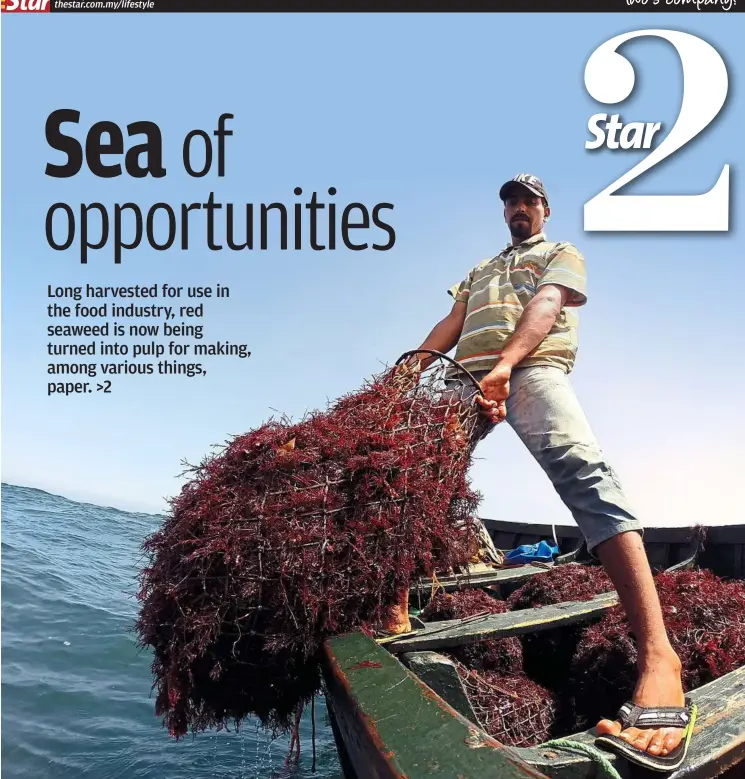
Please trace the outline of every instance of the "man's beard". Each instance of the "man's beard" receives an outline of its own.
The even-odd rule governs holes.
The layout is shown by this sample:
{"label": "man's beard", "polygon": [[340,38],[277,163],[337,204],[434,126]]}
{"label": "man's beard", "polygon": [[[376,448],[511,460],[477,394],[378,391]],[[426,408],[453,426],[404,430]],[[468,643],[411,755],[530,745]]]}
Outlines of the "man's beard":
{"label": "man's beard", "polygon": [[531,231],[531,224],[529,220],[518,219],[520,220],[513,220],[510,224],[510,231],[512,236],[516,238],[520,238],[524,239],[530,237]]}

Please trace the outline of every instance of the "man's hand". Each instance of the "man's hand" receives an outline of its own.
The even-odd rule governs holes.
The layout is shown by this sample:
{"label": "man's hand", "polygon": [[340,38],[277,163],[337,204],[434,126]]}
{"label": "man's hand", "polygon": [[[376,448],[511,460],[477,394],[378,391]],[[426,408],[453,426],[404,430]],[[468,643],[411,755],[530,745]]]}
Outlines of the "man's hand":
{"label": "man's hand", "polygon": [[490,420],[493,424],[497,424],[506,418],[506,401],[509,395],[512,367],[508,364],[500,362],[495,367],[479,384],[484,396],[477,395],[477,401],[481,406],[481,410]]}
{"label": "man's hand", "polygon": [[422,364],[418,354],[410,356],[396,367],[396,375],[407,377],[412,376],[418,376],[423,370]]}
{"label": "man's hand", "polygon": [[422,365],[417,355],[412,355],[394,368],[392,376],[398,382],[398,386],[404,391],[408,391],[419,383],[422,371]]}

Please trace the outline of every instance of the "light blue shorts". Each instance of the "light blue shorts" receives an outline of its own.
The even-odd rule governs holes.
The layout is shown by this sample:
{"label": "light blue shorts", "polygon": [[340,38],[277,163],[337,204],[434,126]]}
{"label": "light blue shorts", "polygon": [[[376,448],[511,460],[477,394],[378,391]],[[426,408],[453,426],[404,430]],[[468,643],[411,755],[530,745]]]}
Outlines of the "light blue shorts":
{"label": "light blue shorts", "polygon": [[[606,460],[566,374],[561,368],[550,366],[532,366],[513,370],[510,382],[510,393],[506,403],[507,421],[546,473],[563,502],[571,512],[585,538],[590,552],[603,541],[621,533],[633,530],[642,533],[642,526],[632,512],[617,476]],[[476,392],[469,382],[462,391],[463,400],[470,400]],[[478,382],[486,377],[488,370],[473,373]]]}

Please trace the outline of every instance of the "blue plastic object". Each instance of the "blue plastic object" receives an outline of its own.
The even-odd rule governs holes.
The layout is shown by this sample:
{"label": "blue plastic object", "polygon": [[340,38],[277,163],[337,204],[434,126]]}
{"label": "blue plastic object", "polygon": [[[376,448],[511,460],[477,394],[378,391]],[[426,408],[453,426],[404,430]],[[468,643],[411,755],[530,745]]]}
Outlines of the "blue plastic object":
{"label": "blue plastic object", "polygon": [[514,564],[522,564],[534,562],[551,562],[554,555],[558,555],[559,551],[558,546],[553,546],[544,540],[538,543],[530,545],[522,545],[512,550],[506,554],[506,562]]}

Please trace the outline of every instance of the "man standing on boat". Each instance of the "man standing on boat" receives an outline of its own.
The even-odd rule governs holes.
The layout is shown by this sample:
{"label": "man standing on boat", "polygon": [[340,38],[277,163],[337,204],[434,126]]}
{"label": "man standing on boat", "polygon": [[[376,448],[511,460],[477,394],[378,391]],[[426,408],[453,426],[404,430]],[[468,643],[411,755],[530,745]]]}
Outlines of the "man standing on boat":
{"label": "man standing on boat", "polygon": [[[616,587],[638,645],[638,680],[632,703],[647,710],[634,709],[634,717],[620,716],[624,724],[603,720],[596,729],[630,758],[647,764],[676,758],[686,722],[680,662],[667,637],[657,592],[641,538],[641,528],[610,465],[605,458],[568,379],[577,351],[577,308],[586,302],[585,261],[573,244],[548,241],[543,231],[551,210],[543,183],[533,175],[521,174],[504,184],[499,191],[512,241],[498,254],[474,267],[462,281],[448,290],[455,301],[449,314],[438,323],[420,347],[446,353],[456,346],[455,359],[475,375],[484,394],[477,399],[494,424],[506,419],[546,473],[585,536],[589,551],[599,558]],[[419,367],[425,368],[434,358],[422,353]],[[640,727],[628,727],[641,712]],[[660,727],[668,722],[679,727]]]}

